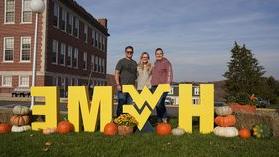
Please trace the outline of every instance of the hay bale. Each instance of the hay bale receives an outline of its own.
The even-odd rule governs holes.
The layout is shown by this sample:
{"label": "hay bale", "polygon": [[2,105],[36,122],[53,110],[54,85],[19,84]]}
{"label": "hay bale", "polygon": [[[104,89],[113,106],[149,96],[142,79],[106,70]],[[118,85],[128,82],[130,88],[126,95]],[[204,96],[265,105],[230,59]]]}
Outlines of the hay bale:
{"label": "hay bale", "polygon": [[11,109],[0,109],[0,123],[9,123],[10,122],[10,118],[13,114]]}
{"label": "hay bale", "polygon": [[254,113],[236,112],[234,113],[236,117],[236,127],[239,129],[243,127],[247,128],[252,129],[254,125],[258,124],[263,123],[267,124],[272,130],[275,137],[279,137],[279,114],[278,110],[256,110],[258,111]]}

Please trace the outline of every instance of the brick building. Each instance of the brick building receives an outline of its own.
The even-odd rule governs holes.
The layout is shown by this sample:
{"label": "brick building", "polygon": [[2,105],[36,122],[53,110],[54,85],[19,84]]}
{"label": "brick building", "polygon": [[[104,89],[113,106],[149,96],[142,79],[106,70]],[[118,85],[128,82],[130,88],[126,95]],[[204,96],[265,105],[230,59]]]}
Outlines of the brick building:
{"label": "brick building", "polygon": [[[61,87],[60,95],[66,95],[67,85],[83,85],[87,84],[102,85],[106,84],[107,43],[108,34],[107,23],[107,19],[96,19],[75,1],[71,0],[44,0],[46,7],[44,13],[39,16],[37,57],[36,78],[36,86],[49,86],[56,85]],[[0,88],[0,94],[12,92],[15,87],[30,87],[32,78],[32,62],[34,37],[35,17],[35,13],[31,13],[30,4],[31,0],[1,0],[0,3]]]}

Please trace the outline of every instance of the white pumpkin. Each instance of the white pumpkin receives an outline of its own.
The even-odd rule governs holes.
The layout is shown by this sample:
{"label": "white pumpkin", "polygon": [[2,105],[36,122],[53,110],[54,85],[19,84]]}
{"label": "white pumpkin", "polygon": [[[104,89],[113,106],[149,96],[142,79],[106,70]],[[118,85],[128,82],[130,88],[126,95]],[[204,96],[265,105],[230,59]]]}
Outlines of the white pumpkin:
{"label": "white pumpkin", "polygon": [[45,128],[47,129],[43,129],[42,133],[43,131],[43,134],[48,135],[56,132],[56,128]]}
{"label": "white pumpkin", "polygon": [[238,130],[234,127],[220,127],[218,126],[214,128],[214,134],[218,136],[227,137],[233,137],[238,136]]}
{"label": "white pumpkin", "polygon": [[13,108],[13,113],[16,115],[27,115],[30,111],[30,109],[29,108],[25,106],[18,105]]}
{"label": "white pumpkin", "polygon": [[172,130],[172,134],[177,136],[181,136],[181,135],[185,134],[185,130],[181,128],[175,128],[173,129]]}
{"label": "white pumpkin", "polygon": [[14,132],[24,132],[30,130],[31,130],[31,126],[30,125],[18,126],[13,125],[11,131]]}
{"label": "white pumpkin", "polygon": [[231,115],[233,111],[232,110],[230,106],[222,106],[220,107],[215,107],[215,112],[218,116],[222,116]]}

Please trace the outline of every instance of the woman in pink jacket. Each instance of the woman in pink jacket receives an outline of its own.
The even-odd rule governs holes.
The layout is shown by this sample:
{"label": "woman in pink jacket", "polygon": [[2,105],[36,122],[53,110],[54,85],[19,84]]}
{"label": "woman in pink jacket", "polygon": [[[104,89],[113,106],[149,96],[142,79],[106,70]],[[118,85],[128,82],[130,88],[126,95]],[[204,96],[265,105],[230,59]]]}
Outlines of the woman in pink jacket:
{"label": "woman in pink jacket", "polygon": [[[152,72],[151,84],[152,86],[151,90],[154,92],[159,84],[171,84],[173,77],[172,65],[171,64],[168,59],[164,57],[164,53],[162,49],[161,48],[157,48],[155,51],[156,60],[153,67]],[[158,123],[159,122],[167,122],[167,113],[165,105],[165,100],[168,94],[168,92],[165,92],[161,97],[156,106],[157,116]]]}

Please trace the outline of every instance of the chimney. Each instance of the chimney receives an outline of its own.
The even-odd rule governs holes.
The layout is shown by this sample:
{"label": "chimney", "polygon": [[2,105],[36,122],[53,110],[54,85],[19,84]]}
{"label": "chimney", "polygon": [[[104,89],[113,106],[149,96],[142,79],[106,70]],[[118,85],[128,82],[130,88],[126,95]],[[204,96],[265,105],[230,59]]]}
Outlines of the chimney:
{"label": "chimney", "polygon": [[98,22],[103,26],[106,28],[107,28],[107,19],[105,18],[102,18],[98,19]]}

